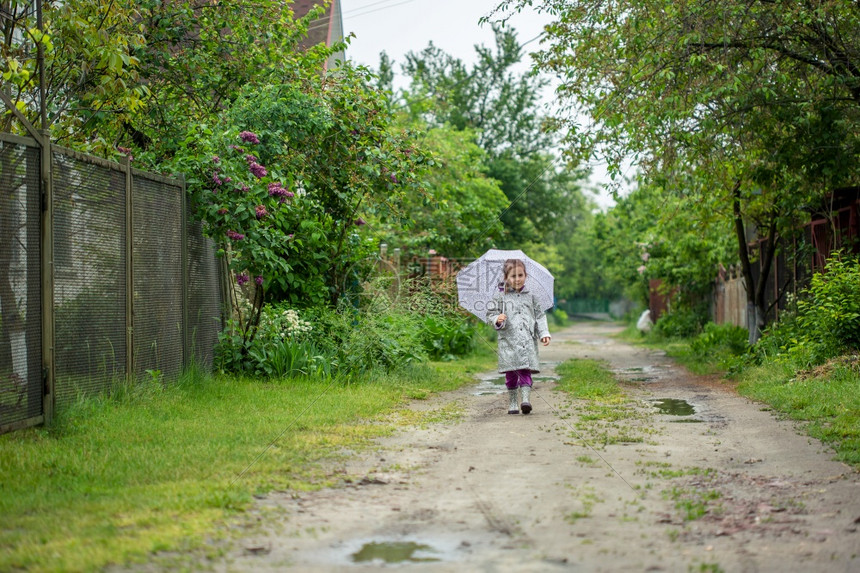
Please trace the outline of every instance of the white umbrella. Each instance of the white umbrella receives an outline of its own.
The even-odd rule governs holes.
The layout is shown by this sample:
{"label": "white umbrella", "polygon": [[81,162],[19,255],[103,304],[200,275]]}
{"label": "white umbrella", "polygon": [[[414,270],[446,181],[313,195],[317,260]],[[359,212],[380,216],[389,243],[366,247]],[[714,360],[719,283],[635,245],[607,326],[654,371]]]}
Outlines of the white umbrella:
{"label": "white umbrella", "polygon": [[518,259],[524,263],[527,277],[523,289],[536,295],[544,311],[554,307],[553,287],[555,279],[547,269],[527,256],[520,250],[505,250],[491,249],[479,258],[459,271],[456,278],[459,304],[482,320],[486,320],[486,311],[492,304],[493,298],[502,292],[504,287],[503,266],[508,259]]}

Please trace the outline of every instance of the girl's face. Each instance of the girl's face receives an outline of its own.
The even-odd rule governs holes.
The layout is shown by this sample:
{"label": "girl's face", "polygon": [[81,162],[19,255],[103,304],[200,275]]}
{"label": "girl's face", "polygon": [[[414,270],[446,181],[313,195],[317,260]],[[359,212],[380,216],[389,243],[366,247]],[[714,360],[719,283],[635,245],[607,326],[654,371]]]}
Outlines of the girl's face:
{"label": "girl's face", "polygon": [[516,265],[508,271],[505,279],[510,288],[517,290],[521,290],[526,279],[526,275],[524,267],[520,265]]}

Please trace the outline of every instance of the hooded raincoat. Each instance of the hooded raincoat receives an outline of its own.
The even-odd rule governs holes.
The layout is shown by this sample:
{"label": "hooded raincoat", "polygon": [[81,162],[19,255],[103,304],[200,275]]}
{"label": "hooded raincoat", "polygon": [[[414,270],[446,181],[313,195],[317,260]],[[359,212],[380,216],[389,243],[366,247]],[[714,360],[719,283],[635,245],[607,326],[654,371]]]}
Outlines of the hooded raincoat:
{"label": "hooded raincoat", "polygon": [[[507,289],[493,298],[494,304],[490,305],[486,315],[487,321],[495,326],[498,334],[498,371],[504,372],[527,369],[534,373],[539,372],[538,342],[541,338],[550,337],[546,316],[537,297],[525,289],[517,291]],[[497,317],[504,312],[506,319],[499,325],[495,324]]]}

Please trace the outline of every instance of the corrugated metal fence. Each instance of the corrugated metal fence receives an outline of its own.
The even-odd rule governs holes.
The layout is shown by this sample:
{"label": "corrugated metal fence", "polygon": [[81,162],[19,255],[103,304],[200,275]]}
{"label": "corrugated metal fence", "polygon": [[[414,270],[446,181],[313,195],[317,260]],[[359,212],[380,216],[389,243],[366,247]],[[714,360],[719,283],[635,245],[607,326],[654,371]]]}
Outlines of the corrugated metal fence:
{"label": "corrugated metal fence", "polygon": [[[78,396],[100,393],[117,381],[157,371],[168,379],[193,360],[209,366],[222,322],[222,274],[212,241],[203,237],[199,225],[188,221],[183,181],[132,169],[129,163],[120,164],[48,144],[46,153],[35,139],[0,133],[0,432],[41,423],[50,418],[54,407],[70,403]],[[42,157],[50,157],[50,169],[42,165]]]}

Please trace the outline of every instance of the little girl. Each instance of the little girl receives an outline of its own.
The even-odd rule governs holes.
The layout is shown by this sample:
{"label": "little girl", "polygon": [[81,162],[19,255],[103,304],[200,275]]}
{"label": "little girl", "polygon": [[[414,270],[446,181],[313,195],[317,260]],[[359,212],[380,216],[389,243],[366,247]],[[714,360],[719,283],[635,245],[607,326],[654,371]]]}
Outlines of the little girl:
{"label": "little girl", "polygon": [[520,410],[518,403],[518,388],[522,393],[522,414],[531,413],[530,392],[533,384],[531,374],[539,372],[538,339],[546,346],[551,340],[544,311],[537,297],[525,288],[526,272],[524,263],[518,259],[509,259],[504,262],[503,270],[504,282],[500,287],[501,293],[493,298],[494,304],[488,305],[487,322],[494,324],[498,334],[498,358],[499,372],[505,373],[509,399],[508,414],[518,414]]}

